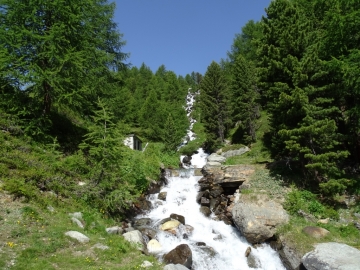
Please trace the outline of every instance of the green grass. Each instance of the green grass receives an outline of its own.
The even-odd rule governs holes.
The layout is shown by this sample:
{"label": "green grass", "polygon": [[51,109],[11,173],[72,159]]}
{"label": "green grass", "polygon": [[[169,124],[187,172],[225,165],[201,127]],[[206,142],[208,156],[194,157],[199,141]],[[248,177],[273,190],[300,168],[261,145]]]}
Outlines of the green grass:
{"label": "green grass", "polygon": [[[319,224],[306,221],[304,218],[296,216],[291,216],[289,223],[278,228],[277,235],[281,235],[282,239],[291,247],[298,251],[298,253],[303,254],[313,250],[315,244],[320,243],[330,242],[334,242],[343,243],[354,247],[360,249],[360,231],[358,230],[351,224],[346,225],[331,221],[327,224]],[[302,231],[305,226],[318,226],[328,230],[330,233],[324,237],[319,239],[314,238],[307,235]]]}
{"label": "green grass", "polygon": [[[248,164],[255,164],[271,162],[272,160],[268,151],[265,147],[262,139],[265,133],[269,128],[269,123],[266,111],[262,111],[261,116],[257,121],[257,125],[256,136],[257,140],[248,147],[252,150],[240,156],[229,157],[224,164],[225,165]],[[236,130],[233,130],[230,134],[232,137],[232,133]]]}
{"label": "green grass", "polygon": [[[144,255],[120,236],[107,234],[105,228],[117,224],[114,220],[104,217],[103,214],[78,203],[67,201],[59,203],[54,212],[48,210],[38,205],[13,201],[9,196],[8,201],[5,193],[1,191],[0,196],[5,202],[6,208],[0,209],[0,214],[3,218],[0,222],[0,241],[3,245],[0,260],[0,269],[7,269],[11,263],[11,259],[16,261],[12,269],[22,269],[26,270],[39,269],[132,269],[138,269],[144,260],[152,262],[154,266],[148,269],[163,269],[154,257]],[[70,230],[79,231],[90,238],[90,243],[81,244],[65,235],[65,232]],[[86,224],[85,229],[78,228],[76,224],[72,223],[68,212],[82,211],[83,219]],[[109,250],[103,250],[92,248],[97,242],[108,246]]]}

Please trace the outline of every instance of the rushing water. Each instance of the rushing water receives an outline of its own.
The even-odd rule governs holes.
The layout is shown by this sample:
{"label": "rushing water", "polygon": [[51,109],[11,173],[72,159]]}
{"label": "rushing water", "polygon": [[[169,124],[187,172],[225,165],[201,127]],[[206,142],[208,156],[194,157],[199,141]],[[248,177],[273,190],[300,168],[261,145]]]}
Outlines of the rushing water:
{"label": "rushing water", "polygon": [[[153,221],[153,228],[158,229],[160,221],[174,213],[185,217],[185,221],[186,225],[190,225],[195,229],[189,234],[184,227],[181,224],[176,235],[158,230],[156,238],[161,245],[163,249],[155,255],[161,260],[162,256],[181,244],[187,244],[191,248],[193,261],[192,269],[197,270],[206,270],[211,269],[224,270],[237,270],[254,269],[249,267],[245,253],[246,249],[251,245],[241,236],[237,229],[220,221],[216,221],[212,219],[215,216],[206,217],[199,211],[200,205],[196,202],[196,198],[198,191],[198,181],[202,176],[194,176],[194,168],[202,168],[206,163],[207,154],[200,148],[197,154],[192,155],[191,166],[186,169],[180,169],[180,173],[178,177],[167,177],[169,183],[160,192],[167,192],[166,201],[161,201],[157,199],[158,194],[151,195],[148,199],[152,202],[153,208],[150,212],[137,218],[151,218]],[[254,259],[258,268],[255,269],[274,270],[285,270],[276,252],[268,245],[264,244],[256,249],[252,248],[251,255]],[[194,100],[194,95],[189,92],[187,99],[187,105],[185,108],[190,121],[190,125],[187,138],[184,140],[183,144],[195,139],[195,135],[192,131],[192,127],[196,121],[190,117]],[[196,245],[199,241],[206,243],[206,247]],[[185,240],[183,236],[184,232],[187,236]]]}
{"label": "rushing water", "polygon": [[[185,223],[191,225],[194,229],[187,239],[183,239],[181,228],[176,236],[166,232],[159,231],[157,235],[157,239],[162,246],[162,251],[156,255],[160,257],[181,244],[188,244],[192,251],[193,259],[192,269],[198,270],[215,269],[225,269],[229,270],[242,269],[253,269],[248,266],[245,254],[246,249],[250,246],[235,228],[220,221],[212,220],[212,217],[205,217],[199,210],[200,206],[196,201],[198,186],[197,181],[202,177],[194,176],[194,168],[180,170],[180,177],[168,177],[168,185],[160,191],[167,191],[167,196],[166,201],[160,204],[156,194],[149,196],[154,207],[152,211],[143,216],[150,218],[156,222],[170,216],[170,214],[175,213],[185,217]],[[252,248],[251,253],[260,266],[258,269],[276,270],[284,268],[276,252],[267,245],[263,245],[257,248]],[[205,165],[207,155],[200,149],[198,154],[192,156],[192,166],[200,168]],[[205,249],[196,245],[197,242],[204,242],[215,251],[215,254],[209,254],[209,249]]]}

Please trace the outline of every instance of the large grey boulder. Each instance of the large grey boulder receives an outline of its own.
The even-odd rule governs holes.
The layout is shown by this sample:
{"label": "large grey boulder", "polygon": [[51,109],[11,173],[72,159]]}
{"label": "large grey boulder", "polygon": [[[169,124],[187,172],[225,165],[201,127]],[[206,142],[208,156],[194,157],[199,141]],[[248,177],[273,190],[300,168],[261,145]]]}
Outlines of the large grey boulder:
{"label": "large grey boulder", "polygon": [[249,180],[250,176],[255,172],[254,166],[250,165],[244,165],[222,166],[208,166],[209,161],[203,169],[204,175],[213,175],[213,184],[218,184],[224,187],[238,187],[244,183],[245,181]]}
{"label": "large grey boulder", "polygon": [[360,251],[357,249],[344,244],[337,243],[333,242],[328,243],[323,243],[315,245],[315,250],[305,254],[301,260],[303,264],[307,270],[360,270]]}
{"label": "large grey boulder", "polygon": [[136,245],[137,249],[142,251],[146,253],[147,252],[145,243],[142,236],[141,232],[138,230],[134,230],[123,234],[123,237],[129,242],[135,245]]}
{"label": "large grey boulder", "polygon": [[212,154],[207,157],[207,161],[210,162],[217,162],[222,163],[226,161],[226,157],[224,157],[215,153]]}
{"label": "large grey boulder", "polygon": [[250,148],[246,146],[244,146],[236,150],[232,150],[221,153],[223,154],[220,155],[226,158],[234,156],[238,156],[250,151]]}
{"label": "large grey boulder", "polygon": [[233,206],[232,213],[233,220],[236,226],[248,241],[253,244],[257,243],[261,243],[270,238],[275,234],[277,226],[288,222],[289,216],[283,208],[281,204],[269,199],[267,195],[263,194],[253,195],[255,194],[242,194],[238,202]]}

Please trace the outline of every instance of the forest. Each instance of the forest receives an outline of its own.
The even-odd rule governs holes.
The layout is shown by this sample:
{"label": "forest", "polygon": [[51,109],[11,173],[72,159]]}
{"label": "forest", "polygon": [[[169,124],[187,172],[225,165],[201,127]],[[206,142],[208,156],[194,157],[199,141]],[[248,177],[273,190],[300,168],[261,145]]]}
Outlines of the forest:
{"label": "forest", "polygon": [[[249,21],[235,37],[225,59],[210,63],[205,74],[190,72],[185,77],[179,76],[162,65],[154,72],[144,63],[139,67],[124,64],[129,55],[122,50],[125,43],[113,20],[115,4],[102,0],[70,1],[64,6],[62,1],[24,1],[0,0],[0,172],[3,188],[16,196],[42,202],[40,192],[53,191],[59,196],[80,201],[114,216],[121,214],[131,201],[136,200],[146,189],[151,180],[158,177],[160,165],[177,168],[180,154],[192,154],[201,145],[210,153],[227,144],[241,144],[250,146],[261,139],[264,148],[270,155],[268,162],[277,164],[283,171],[290,170],[301,178],[300,186],[322,196],[331,198],[337,194],[359,193],[360,123],[360,21],[360,0],[273,0],[265,11],[267,15],[259,21]],[[196,100],[194,116],[198,121],[195,127],[198,139],[177,152],[189,125],[185,109],[187,91],[200,92]],[[133,151],[123,145],[124,136],[133,132],[150,145],[145,152]],[[268,119],[269,127],[261,138],[256,135],[263,117]],[[77,183],[83,181],[89,184],[80,188]]]}

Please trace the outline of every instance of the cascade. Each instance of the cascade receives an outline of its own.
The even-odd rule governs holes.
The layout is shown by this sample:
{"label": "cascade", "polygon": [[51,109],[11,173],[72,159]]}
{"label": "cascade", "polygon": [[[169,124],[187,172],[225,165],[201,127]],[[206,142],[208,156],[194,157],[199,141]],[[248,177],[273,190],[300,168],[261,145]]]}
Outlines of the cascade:
{"label": "cascade", "polygon": [[[252,261],[252,269],[248,263],[248,258],[245,257],[245,252],[250,245],[245,238],[241,236],[237,229],[220,221],[212,219],[215,216],[206,217],[199,211],[200,205],[196,202],[196,198],[198,190],[198,180],[202,177],[193,175],[196,168],[202,168],[206,163],[207,154],[200,148],[197,153],[192,156],[191,165],[179,170],[179,176],[173,176],[167,175],[168,183],[160,192],[167,192],[166,201],[158,200],[158,194],[149,195],[149,199],[153,205],[152,210],[147,213],[138,216],[137,219],[142,218],[150,218],[152,221],[151,227],[157,230],[156,238],[161,245],[161,250],[157,250],[155,254],[161,262],[163,256],[176,247],[181,244],[186,244],[190,247],[192,255],[192,269],[197,270],[206,270],[210,269],[219,270],[225,269],[230,270],[260,269],[269,270],[285,270],[276,251],[274,251],[269,245],[264,244],[256,248],[252,248],[251,255]],[[177,214],[185,217],[185,224],[190,226],[194,229],[190,232],[188,227],[180,225],[176,233],[171,233],[159,230],[160,222],[172,214]],[[190,121],[190,125],[187,137],[182,144],[186,144],[188,140],[193,140],[195,137],[191,130],[195,120],[191,118],[191,112],[194,101],[194,95],[189,91],[186,108]]]}

